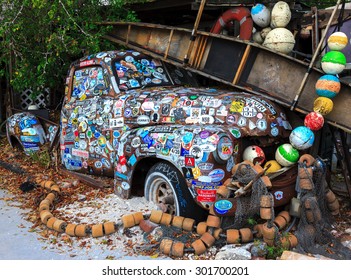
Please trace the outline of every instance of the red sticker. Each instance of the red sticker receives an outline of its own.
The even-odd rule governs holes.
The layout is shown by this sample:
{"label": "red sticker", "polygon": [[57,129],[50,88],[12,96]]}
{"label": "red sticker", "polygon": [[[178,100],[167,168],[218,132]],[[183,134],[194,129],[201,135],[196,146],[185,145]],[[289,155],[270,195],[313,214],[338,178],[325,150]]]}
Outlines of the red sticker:
{"label": "red sticker", "polygon": [[216,190],[198,189],[197,191],[198,197],[197,195],[197,200],[200,202],[215,202],[216,198]]}
{"label": "red sticker", "polygon": [[190,167],[195,167],[195,158],[192,156],[185,156],[185,166]]}

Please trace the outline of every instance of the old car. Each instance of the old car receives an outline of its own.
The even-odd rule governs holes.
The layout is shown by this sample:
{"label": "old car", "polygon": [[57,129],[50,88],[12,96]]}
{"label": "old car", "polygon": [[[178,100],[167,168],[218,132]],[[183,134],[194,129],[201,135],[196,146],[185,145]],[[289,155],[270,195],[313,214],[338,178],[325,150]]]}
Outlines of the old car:
{"label": "old car", "polygon": [[[147,199],[159,204],[161,208],[169,213],[200,219],[215,201],[217,188],[230,176],[233,166],[242,160],[242,150],[252,143],[257,143],[268,150],[278,144],[289,134],[291,127],[282,109],[271,101],[248,93],[200,87],[193,73],[132,50],[102,52],[85,57],[71,64],[66,81],[64,102],[62,107],[59,140],[59,146],[62,164],[66,169],[82,173],[114,177],[115,192],[123,198],[128,198],[135,194],[143,193]],[[40,129],[32,130],[40,124],[34,121],[35,117],[27,113],[10,117],[7,124],[9,141],[15,138],[20,142],[25,150],[37,150],[41,141],[48,141]],[[280,191],[280,198],[276,196],[278,204],[285,192]]]}

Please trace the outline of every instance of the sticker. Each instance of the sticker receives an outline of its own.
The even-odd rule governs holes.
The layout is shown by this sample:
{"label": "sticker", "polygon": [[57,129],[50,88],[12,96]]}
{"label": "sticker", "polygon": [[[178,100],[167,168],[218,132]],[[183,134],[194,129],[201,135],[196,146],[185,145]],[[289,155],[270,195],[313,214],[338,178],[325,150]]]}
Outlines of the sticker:
{"label": "sticker", "polygon": [[201,148],[199,147],[201,146],[193,145],[190,149],[189,154],[195,158],[195,160],[201,160],[203,156],[203,152]]}
{"label": "sticker", "polygon": [[197,189],[197,201],[200,202],[207,202],[211,203],[215,202],[216,198],[216,190],[202,189]]}
{"label": "sticker", "polygon": [[124,116],[128,118],[129,117],[131,117],[132,113],[132,112],[131,108],[127,107],[129,108],[125,108],[124,112]]}
{"label": "sticker", "polygon": [[75,156],[84,158],[88,158],[89,157],[89,153],[88,151],[84,151],[72,148],[72,155]]}
{"label": "sticker", "polygon": [[68,161],[69,165],[71,165],[73,167],[82,167],[82,161],[78,160],[74,160],[70,159]]}
{"label": "sticker", "polygon": [[216,145],[217,144],[219,140],[219,136],[216,134],[211,135],[208,139],[208,141],[212,144]]}
{"label": "sticker", "polygon": [[195,158],[193,156],[185,155],[184,160],[185,166],[188,167],[195,167]]}
{"label": "sticker", "polygon": [[232,102],[230,108],[230,112],[239,112],[239,113],[243,111],[245,103],[245,101],[241,100],[236,100]]}
{"label": "sticker", "polygon": [[190,168],[182,167],[182,170],[185,178],[188,179],[193,179],[194,177],[192,170],[192,168]]}
{"label": "sticker", "polygon": [[26,142],[22,142],[22,146],[23,145],[25,149],[35,149],[36,151],[36,148],[40,148],[39,147],[37,143]]}
{"label": "sticker", "polygon": [[236,116],[232,115],[228,115],[226,118],[226,123],[229,124],[235,124],[237,119],[236,120]]}
{"label": "sticker", "polygon": [[137,118],[137,123],[140,125],[145,125],[150,123],[150,119],[149,117],[145,115],[142,115]]}
{"label": "sticker", "polygon": [[237,125],[241,127],[246,126],[247,120],[245,117],[240,117],[238,120]]}
{"label": "sticker", "polygon": [[209,171],[213,169],[214,164],[210,163],[200,163],[199,162],[198,167],[201,171]]}
{"label": "sticker", "polygon": [[139,147],[141,143],[141,141],[139,137],[136,137],[132,139],[131,144],[132,147],[135,148]]}
{"label": "sticker", "polygon": [[199,176],[198,179],[198,181],[204,183],[208,183],[210,184],[212,180],[211,177],[207,176]]}
{"label": "sticker", "polygon": [[234,166],[234,160],[232,156],[228,159],[226,167],[227,172],[231,172],[231,171]]}
{"label": "sticker", "polygon": [[154,112],[151,117],[151,121],[154,122],[158,122],[160,118],[159,114],[156,112]]}
{"label": "sticker", "polygon": [[214,118],[210,115],[201,115],[200,119],[200,123],[203,124],[213,124],[214,122]]}
{"label": "sticker", "polygon": [[144,102],[141,106],[141,108],[145,111],[149,111],[153,110],[154,106],[154,102],[148,101],[146,102]]}
{"label": "sticker", "polygon": [[128,163],[130,166],[134,166],[137,160],[134,154],[129,158]]}
{"label": "sticker", "polygon": [[279,134],[279,129],[277,127],[273,127],[271,130],[271,135],[275,137]]}
{"label": "sticker", "polygon": [[99,169],[102,168],[102,162],[100,161],[96,161],[94,164],[95,167]]}
{"label": "sticker", "polygon": [[232,207],[233,206],[231,202],[227,200],[220,200],[216,202],[215,202],[214,206],[215,210],[218,214],[224,214],[228,212]]}
{"label": "sticker", "polygon": [[199,118],[201,115],[201,108],[197,107],[192,107],[191,110],[191,115],[190,113],[191,118]]}
{"label": "sticker", "polygon": [[200,147],[203,151],[204,152],[208,153],[212,152],[216,150],[216,146],[211,144],[204,144],[200,145]]}
{"label": "sticker", "polygon": [[280,200],[283,199],[283,192],[281,191],[276,191],[274,194],[276,200]]}
{"label": "sticker", "polygon": [[206,130],[202,131],[199,133],[199,135],[201,139],[205,139],[209,137],[210,136],[210,132]]}
{"label": "sticker", "polygon": [[262,131],[265,131],[267,128],[267,123],[265,119],[259,119],[256,123],[257,128]]}
{"label": "sticker", "polygon": [[104,166],[105,165],[109,170],[111,168],[111,164],[110,164],[109,160],[105,159],[107,158],[102,158],[101,160]]}
{"label": "sticker", "polygon": [[240,138],[241,137],[241,133],[239,129],[237,128],[233,128],[235,129],[231,129],[230,131],[232,135],[236,138]]}
{"label": "sticker", "polygon": [[218,147],[218,151],[219,157],[223,160],[228,160],[231,155],[233,152],[233,145],[229,138],[225,137],[223,137],[219,140]]}
{"label": "sticker", "polygon": [[79,148],[83,150],[85,150],[87,147],[87,142],[83,140],[80,140],[79,143]]}
{"label": "sticker", "polygon": [[249,107],[244,107],[243,111],[240,113],[245,117],[255,117],[257,114],[257,110],[255,108]]}
{"label": "sticker", "polygon": [[96,140],[98,141],[98,145],[103,148],[106,146],[106,138],[102,135]]}
{"label": "sticker", "polygon": [[122,127],[124,126],[124,118],[122,117],[118,118],[110,119],[109,121],[109,125],[111,128]]}
{"label": "sticker", "polygon": [[115,176],[125,180],[128,180],[128,177],[126,175],[119,172],[115,172]]}
{"label": "sticker", "polygon": [[20,136],[21,142],[28,142],[35,143],[40,142],[39,136],[24,136],[22,135]]}
{"label": "sticker", "polygon": [[224,178],[225,174],[224,170],[220,169],[215,169],[211,171],[208,175],[210,178],[211,176],[211,182],[219,182]]}
{"label": "sticker", "polygon": [[121,183],[121,186],[123,190],[129,190],[130,188],[130,187],[129,183],[124,181],[124,182]]}

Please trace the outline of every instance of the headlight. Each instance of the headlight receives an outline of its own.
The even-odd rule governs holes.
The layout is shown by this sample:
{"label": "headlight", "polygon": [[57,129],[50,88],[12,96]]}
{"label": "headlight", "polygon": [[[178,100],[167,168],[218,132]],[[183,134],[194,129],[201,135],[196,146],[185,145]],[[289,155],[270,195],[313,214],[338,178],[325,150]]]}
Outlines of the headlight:
{"label": "headlight", "polygon": [[229,137],[227,135],[223,134],[224,135],[220,135],[219,141],[218,141],[216,150],[213,153],[215,159],[219,164],[223,164],[227,161],[229,160],[233,153],[233,143]]}

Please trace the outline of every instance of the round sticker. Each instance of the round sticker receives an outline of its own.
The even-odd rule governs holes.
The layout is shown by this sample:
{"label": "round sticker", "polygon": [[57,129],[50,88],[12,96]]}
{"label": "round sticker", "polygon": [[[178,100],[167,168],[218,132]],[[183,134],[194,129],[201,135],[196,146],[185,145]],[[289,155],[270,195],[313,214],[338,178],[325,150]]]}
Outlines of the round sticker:
{"label": "round sticker", "polygon": [[122,182],[121,186],[123,190],[129,190],[130,188],[130,184],[129,186],[128,182]]}
{"label": "round sticker", "polygon": [[97,168],[101,168],[102,166],[102,165],[101,161],[96,161],[94,164],[95,167]]}
{"label": "round sticker", "polygon": [[220,169],[215,169],[211,171],[208,176],[211,177],[211,182],[219,182],[224,178],[225,174],[224,170]]}
{"label": "round sticker", "polygon": [[224,214],[228,212],[232,207],[233,206],[231,202],[227,200],[220,200],[216,202],[215,202],[214,206],[215,210],[218,214]]}
{"label": "round sticker", "polygon": [[190,155],[194,156],[195,160],[201,160],[203,156],[203,152],[201,148],[199,146],[195,145],[191,147],[189,152],[190,154]]}

